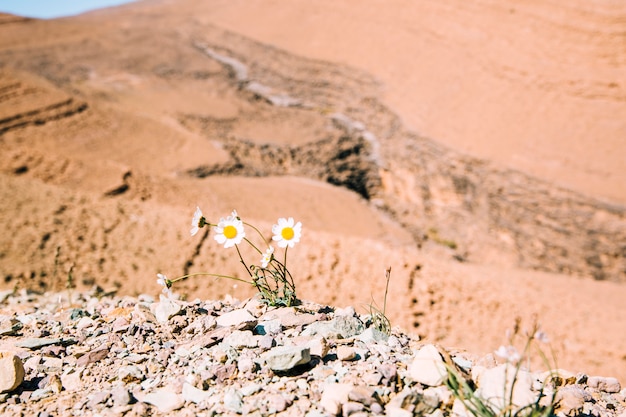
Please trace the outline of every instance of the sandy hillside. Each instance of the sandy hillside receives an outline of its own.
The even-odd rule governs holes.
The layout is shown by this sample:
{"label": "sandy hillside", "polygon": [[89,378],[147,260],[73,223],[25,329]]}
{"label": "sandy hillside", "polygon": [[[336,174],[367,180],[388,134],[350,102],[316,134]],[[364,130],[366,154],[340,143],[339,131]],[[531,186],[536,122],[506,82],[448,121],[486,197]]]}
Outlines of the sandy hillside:
{"label": "sandy hillside", "polygon": [[[551,337],[562,368],[626,379],[626,335],[621,330],[626,319],[626,193],[624,177],[625,64],[614,24],[626,12],[610,1],[559,8],[545,1],[514,9],[485,2],[457,3],[359,2],[198,2],[172,0],[140,2],[70,18],[47,21],[0,18],[0,231],[0,273],[3,288],[63,289],[69,277],[81,289],[96,285],[128,294],[157,294],[156,272],[173,276],[202,271],[245,276],[234,250],[220,248],[206,229],[191,239],[189,232],[191,215],[198,204],[213,223],[235,210],[269,237],[272,224],[281,216],[293,216],[304,224],[303,241],[288,253],[300,299],[364,309],[372,299],[382,305],[385,268],[392,266],[388,308],[393,323],[427,340],[482,355],[497,348],[518,315],[529,325],[535,315]],[[173,289],[191,298],[247,297],[253,293],[241,284],[206,278],[189,279]],[[255,253],[242,247],[243,254],[257,262]]]}

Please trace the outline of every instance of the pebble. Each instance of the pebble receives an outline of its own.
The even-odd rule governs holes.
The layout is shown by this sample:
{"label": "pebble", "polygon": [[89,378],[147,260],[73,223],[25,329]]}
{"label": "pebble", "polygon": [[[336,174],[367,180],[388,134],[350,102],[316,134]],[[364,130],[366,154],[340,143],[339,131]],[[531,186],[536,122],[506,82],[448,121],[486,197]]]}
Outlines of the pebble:
{"label": "pebble", "polygon": [[181,408],[185,403],[185,402],[181,395],[175,393],[166,388],[147,394],[140,401],[156,406],[159,411],[163,413],[170,413]]}
{"label": "pebble", "polygon": [[182,396],[183,400],[195,403],[197,404],[205,402],[209,400],[213,394],[209,391],[204,391],[195,387],[188,383],[184,383],[182,389]]}
{"label": "pebble", "polygon": [[268,367],[274,371],[287,371],[299,365],[307,364],[311,359],[309,347],[289,346],[278,346],[263,354],[263,358]]}
{"label": "pebble", "polygon": [[22,362],[18,356],[10,352],[0,351],[0,393],[10,392],[14,390],[23,382],[25,374],[25,370]]}
{"label": "pebble", "polygon": [[[532,390],[532,375],[528,372],[522,369],[516,370],[515,366],[507,363],[485,370],[479,374],[477,382],[479,386],[477,391],[477,395],[484,399],[489,399],[497,408],[502,409],[504,405],[509,401],[512,386],[513,386],[512,402],[516,407],[522,407],[535,401],[536,397]],[[513,380],[514,376],[516,377],[514,385]]]}
{"label": "pebble", "polygon": [[240,309],[225,313],[217,318],[216,322],[218,326],[223,327],[255,328],[257,323],[257,319],[251,315],[249,311],[245,309]]}
{"label": "pebble", "polygon": [[349,361],[354,360],[357,356],[355,349],[349,346],[339,346],[337,349],[337,358],[340,360],[345,361]]}
{"label": "pebble", "polygon": [[175,300],[173,300],[161,294],[160,298],[160,302],[153,304],[154,308],[153,313],[156,319],[160,323],[166,323],[171,318],[181,312],[182,308],[181,304]]}
{"label": "pebble", "polygon": [[617,379],[612,377],[599,377],[588,377],[587,383],[589,387],[595,388],[608,393],[619,393],[621,389],[621,385]]}
{"label": "pebble", "polygon": [[352,384],[340,383],[328,383],[323,386],[323,393],[320,402],[321,407],[329,414],[336,416],[342,412],[342,406],[348,401],[350,392],[355,388]]}
{"label": "pebble", "polygon": [[432,344],[428,344],[419,349],[416,353],[410,369],[410,376],[416,381],[424,385],[431,386],[437,386],[442,384],[447,378],[447,371],[441,355],[436,347]]}
{"label": "pebble", "polygon": [[[206,415],[251,415],[320,416],[337,415],[359,417],[372,415],[441,417],[445,416],[472,417],[444,384],[440,373],[447,373],[443,360],[444,348],[421,343],[418,338],[393,329],[388,336],[367,325],[368,315],[359,316],[353,308],[335,309],[306,302],[296,308],[273,308],[259,302],[257,298],[242,302],[232,299],[221,301],[195,301],[108,296],[99,298],[88,294],[75,293],[76,308],[70,310],[59,307],[59,294],[16,294],[9,295],[8,302],[19,315],[0,317],[0,323],[24,325],[19,331],[2,335],[2,341],[14,346],[22,345],[18,359],[23,365],[23,382],[11,390],[0,394],[0,415],[33,415],[66,417],[70,415],[141,415],[168,414],[185,416]],[[615,378],[593,377],[559,370],[558,415],[564,417],[585,414],[598,417],[626,417],[625,392]],[[455,350],[451,366],[461,367],[480,388],[478,394],[493,397],[490,386],[501,396],[504,382],[502,368],[493,360],[477,360]],[[527,399],[535,399],[547,375],[520,373],[516,385],[524,388]],[[0,380],[7,374],[0,368]]]}

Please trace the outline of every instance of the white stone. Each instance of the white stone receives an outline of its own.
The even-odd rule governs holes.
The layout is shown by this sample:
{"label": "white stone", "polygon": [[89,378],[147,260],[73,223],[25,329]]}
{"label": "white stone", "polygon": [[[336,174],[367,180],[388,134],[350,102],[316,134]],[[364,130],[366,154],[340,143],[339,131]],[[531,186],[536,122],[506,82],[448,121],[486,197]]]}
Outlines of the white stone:
{"label": "white stone", "polygon": [[0,393],[9,392],[13,391],[15,389],[23,382],[25,374],[24,367],[21,360],[13,353],[4,351],[0,351]]}
{"label": "white stone", "polygon": [[[477,382],[478,387],[476,394],[483,399],[488,400],[497,408],[501,409],[506,405],[510,405],[519,408],[534,402],[536,398],[532,391],[532,384],[533,378],[531,373],[520,369],[516,371],[516,367],[507,363],[483,371],[478,377]],[[513,381],[515,381],[512,394],[512,404],[508,404],[511,393],[511,388],[513,385]]]}
{"label": "white stone", "polygon": [[329,347],[328,343],[326,339],[322,337],[316,337],[307,342],[306,345],[310,350],[310,354],[322,358],[327,355],[329,351]]}
{"label": "white stone", "polygon": [[261,356],[263,357],[269,368],[275,371],[288,371],[296,366],[308,363],[311,359],[310,355],[310,351],[308,347],[292,346],[279,346],[270,350]]}
{"label": "white stone", "polygon": [[184,401],[181,395],[174,393],[168,389],[163,389],[147,394],[141,400],[146,403],[151,404],[158,408],[159,411],[163,413],[169,413],[176,410],[181,408],[184,404]]}
{"label": "white stone", "polygon": [[157,321],[161,323],[166,323],[172,317],[176,315],[181,311],[182,307],[179,302],[176,301],[162,295],[160,297],[160,302],[153,304],[154,308],[153,312],[156,317]]}
{"label": "white stone", "polygon": [[339,360],[346,361],[350,361],[356,358],[356,354],[355,349],[349,346],[343,346],[343,345],[337,347],[337,357]]}
{"label": "white stone", "polygon": [[71,370],[61,375],[61,382],[63,387],[66,391],[71,392],[80,390],[83,386],[81,378],[82,371],[77,371]]}
{"label": "white stone", "polygon": [[244,347],[253,348],[258,346],[258,336],[254,336],[251,331],[247,330],[243,331],[235,330],[229,336],[225,337],[223,341],[230,346],[236,349],[240,349]]}
{"label": "white stone", "polygon": [[208,400],[213,394],[209,391],[204,391],[195,387],[189,383],[185,382],[182,388],[182,396],[183,400],[192,402],[197,404]]}
{"label": "white stone", "polygon": [[608,393],[616,393],[620,392],[621,388],[620,384],[617,378],[611,377],[604,377],[592,376],[594,377],[589,377],[587,382],[588,386]]}
{"label": "white stone", "polygon": [[422,384],[429,386],[439,386],[447,379],[447,370],[438,349],[433,345],[429,344],[424,346],[418,350],[412,363],[410,369],[410,375],[412,379]]}
{"label": "white stone", "polygon": [[225,327],[238,326],[247,323],[256,323],[256,318],[250,314],[249,310],[243,309],[237,309],[223,314],[217,318],[217,325],[221,327]]}
{"label": "white stone", "polygon": [[327,413],[331,415],[339,415],[342,410],[342,405],[348,402],[349,393],[355,388],[352,384],[340,383],[326,383],[323,388],[323,393],[320,402],[320,404]]}

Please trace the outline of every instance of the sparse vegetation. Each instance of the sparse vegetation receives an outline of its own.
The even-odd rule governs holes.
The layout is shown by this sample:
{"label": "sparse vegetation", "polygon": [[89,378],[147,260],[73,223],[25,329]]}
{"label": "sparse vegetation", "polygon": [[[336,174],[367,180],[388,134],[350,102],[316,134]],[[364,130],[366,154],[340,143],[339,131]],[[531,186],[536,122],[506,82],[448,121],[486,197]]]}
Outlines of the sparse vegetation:
{"label": "sparse vegetation", "polygon": [[[293,218],[279,218],[277,222],[272,228],[273,235],[272,239],[277,246],[284,249],[282,262],[275,257],[274,248],[257,228],[250,224],[242,221],[235,211],[215,224],[210,223],[203,215],[201,210],[197,208],[192,219],[190,234],[194,237],[200,229],[206,226],[213,227],[214,239],[225,248],[234,247],[241,262],[249,276],[249,280],[233,276],[210,273],[197,273],[187,274],[170,280],[164,274],[158,274],[157,283],[163,286],[163,292],[169,296],[172,295],[171,288],[174,283],[192,276],[198,276],[203,275],[229,279],[252,285],[258,290],[262,300],[270,306],[291,306],[298,303],[295,285],[293,278],[287,267],[287,251],[300,241],[302,226],[300,222],[295,223]],[[261,256],[260,265],[246,263],[239,248],[240,244],[245,241]],[[258,234],[266,248],[264,252],[246,236],[245,227],[250,227]]]}
{"label": "sparse vegetation", "polygon": [[[471,380],[468,382],[454,365],[446,363],[447,376],[446,385],[457,399],[461,401],[468,412],[475,417],[546,417],[554,415],[557,379],[552,370],[549,377],[543,382],[535,400],[526,404],[519,404],[515,397],[515,388],[524,367],[530,367],[531,355],[533,348],[545,364],[550,367],[548,359],[543,350],[539,347],[540,343],[547,344],[547,337],[535,324],[530,332],[520,334],[519,320],[517,320],[513,331],[509,338],[509,344],[498,349],[494,354],[505,360],[504,379],[501,395],[485,398],[484,394],[478,391]],[[520,336],[525,338],[524,346],[521,352],[516,348],[514,342]],[[513,374],[509,375],[512,370]]]}

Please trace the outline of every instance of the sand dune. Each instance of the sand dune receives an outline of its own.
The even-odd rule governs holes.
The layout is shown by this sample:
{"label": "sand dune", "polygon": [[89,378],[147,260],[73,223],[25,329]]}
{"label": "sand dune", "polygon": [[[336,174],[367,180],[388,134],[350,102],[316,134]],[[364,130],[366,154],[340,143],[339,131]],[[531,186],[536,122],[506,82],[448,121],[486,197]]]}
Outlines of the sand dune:
{"label": "sand dune", "polygon": [[[189,238],[190,217],[198,204],[213,222],[234,210],[268,235],[278,216],[293,216],[304,223],[304,239],[289,255],[300,298],[364,309],[373,299],[381,305],[386,267],[392,266],[389,315],[393,323],[432,341],[483,355],[497,348],[518,315],[530,322],[535,314],[553,340],[561,368],[626,379],[626,338],[618,324],[625,320],[626,228],[624,161],[624,58],[617,34],[624,11],[615,2],[571,3],[564,7],[542,0],[513,8],[491,2],[458,3],[368,2],[145,1],[50,22],[3,17],[0,28],[0,272],[3,288],[63,289],[71,270],[73,283],[82,288],[98,285],[130,294],[157,294],[156,272],[172,276],[201,271],[245,275],[233,251],[220,248],[208,233]],[[251,289],[228,281],[200,278],[185,281],[174,290],[189,297],[251,296]]]}

